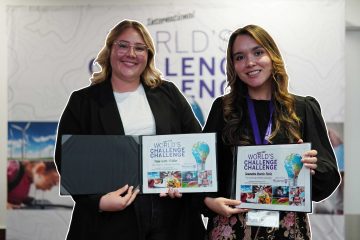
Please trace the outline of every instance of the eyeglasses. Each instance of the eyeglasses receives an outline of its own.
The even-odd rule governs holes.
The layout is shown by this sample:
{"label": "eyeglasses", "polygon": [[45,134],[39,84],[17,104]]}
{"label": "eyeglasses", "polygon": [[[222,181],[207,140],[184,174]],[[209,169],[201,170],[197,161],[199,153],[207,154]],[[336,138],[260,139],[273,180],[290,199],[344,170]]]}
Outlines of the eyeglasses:
{"label": "eyeglasses", "polygon": [[127,53],[130,49],[132,47],[136,55],[143,55],[148,51],[148,47],[144,44],[136,43],[138,44],[130,44],[129,42],[125,41],[115,41],[113,44],[115,45],[117,49],[117,53],[119,54],[123,54]]}

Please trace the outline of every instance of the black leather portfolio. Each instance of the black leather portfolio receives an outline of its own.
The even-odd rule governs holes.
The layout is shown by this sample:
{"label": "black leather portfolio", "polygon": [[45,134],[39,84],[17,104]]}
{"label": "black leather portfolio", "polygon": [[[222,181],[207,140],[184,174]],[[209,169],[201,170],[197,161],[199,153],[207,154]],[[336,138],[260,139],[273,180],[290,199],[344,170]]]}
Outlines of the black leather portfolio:
{"label": "black leather portfolio", "polygon": [[60,195],[102,194],[117,190],[127,184],[134,187],[139,186],[141,178],[140,173],[140,157],[139,136],[108,135],[62,135],[61,164],[61,180]]}

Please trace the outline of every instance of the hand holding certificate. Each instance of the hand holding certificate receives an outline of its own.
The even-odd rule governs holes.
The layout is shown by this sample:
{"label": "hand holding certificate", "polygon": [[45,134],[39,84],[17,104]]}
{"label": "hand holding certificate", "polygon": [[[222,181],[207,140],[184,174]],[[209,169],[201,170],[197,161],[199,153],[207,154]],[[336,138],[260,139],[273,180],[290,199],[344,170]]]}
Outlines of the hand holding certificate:
{"label": "hand holding certificate", "polygon": [[310,169],[304,167],[302,160],[302,154],[310,150],[310,143],[302,144],[274,145],[262,145],[238,147],[237,157],[236,198],[242,202],[238,207],[254,209],[277,210],[288,211],[311,212],[311,180]]}

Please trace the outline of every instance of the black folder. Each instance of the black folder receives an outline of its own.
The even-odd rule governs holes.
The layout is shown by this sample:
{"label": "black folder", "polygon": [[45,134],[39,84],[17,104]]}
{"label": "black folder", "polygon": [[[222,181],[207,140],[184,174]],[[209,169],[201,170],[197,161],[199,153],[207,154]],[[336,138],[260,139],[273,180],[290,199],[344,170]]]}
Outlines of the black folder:
{"label": "black folder", "polygon": [[102,194],[117,190],[127,184],[136,187],[140,185],[141,179],[140,173],[141,165],[140,157],[139,136],[110,135],[63,135],[61,148],[61,178],[60,195]]}

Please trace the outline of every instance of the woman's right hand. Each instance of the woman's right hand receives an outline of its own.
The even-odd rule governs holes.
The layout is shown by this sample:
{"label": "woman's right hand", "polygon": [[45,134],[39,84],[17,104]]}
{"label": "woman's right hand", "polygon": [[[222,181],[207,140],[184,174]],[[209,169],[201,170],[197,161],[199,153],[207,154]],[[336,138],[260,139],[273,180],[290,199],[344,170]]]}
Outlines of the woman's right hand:
{"label": "woman's right hand", "polygon": [[209,209],[218,214],[225,217],[230,217],[231,215],[246,212],[248,211],[248,209],[244,209],[236,208],[234,207],[241,204],[241,200],[237,200],[229,199],[221,197],[216,198],[206,197],[204,200],[204,202]]}
{"label": "woman's right hand", "polygon": [[[134,187],[132,186],[125,185],[125,186],[115,191],[109,193],[101,197],[99,205],[99,209],[102,211],[120,211],[124,209],[132,203],[135,199],[140,190],[136,188],[133,192]],[[124,192],[126,194],[123,196]]]}

